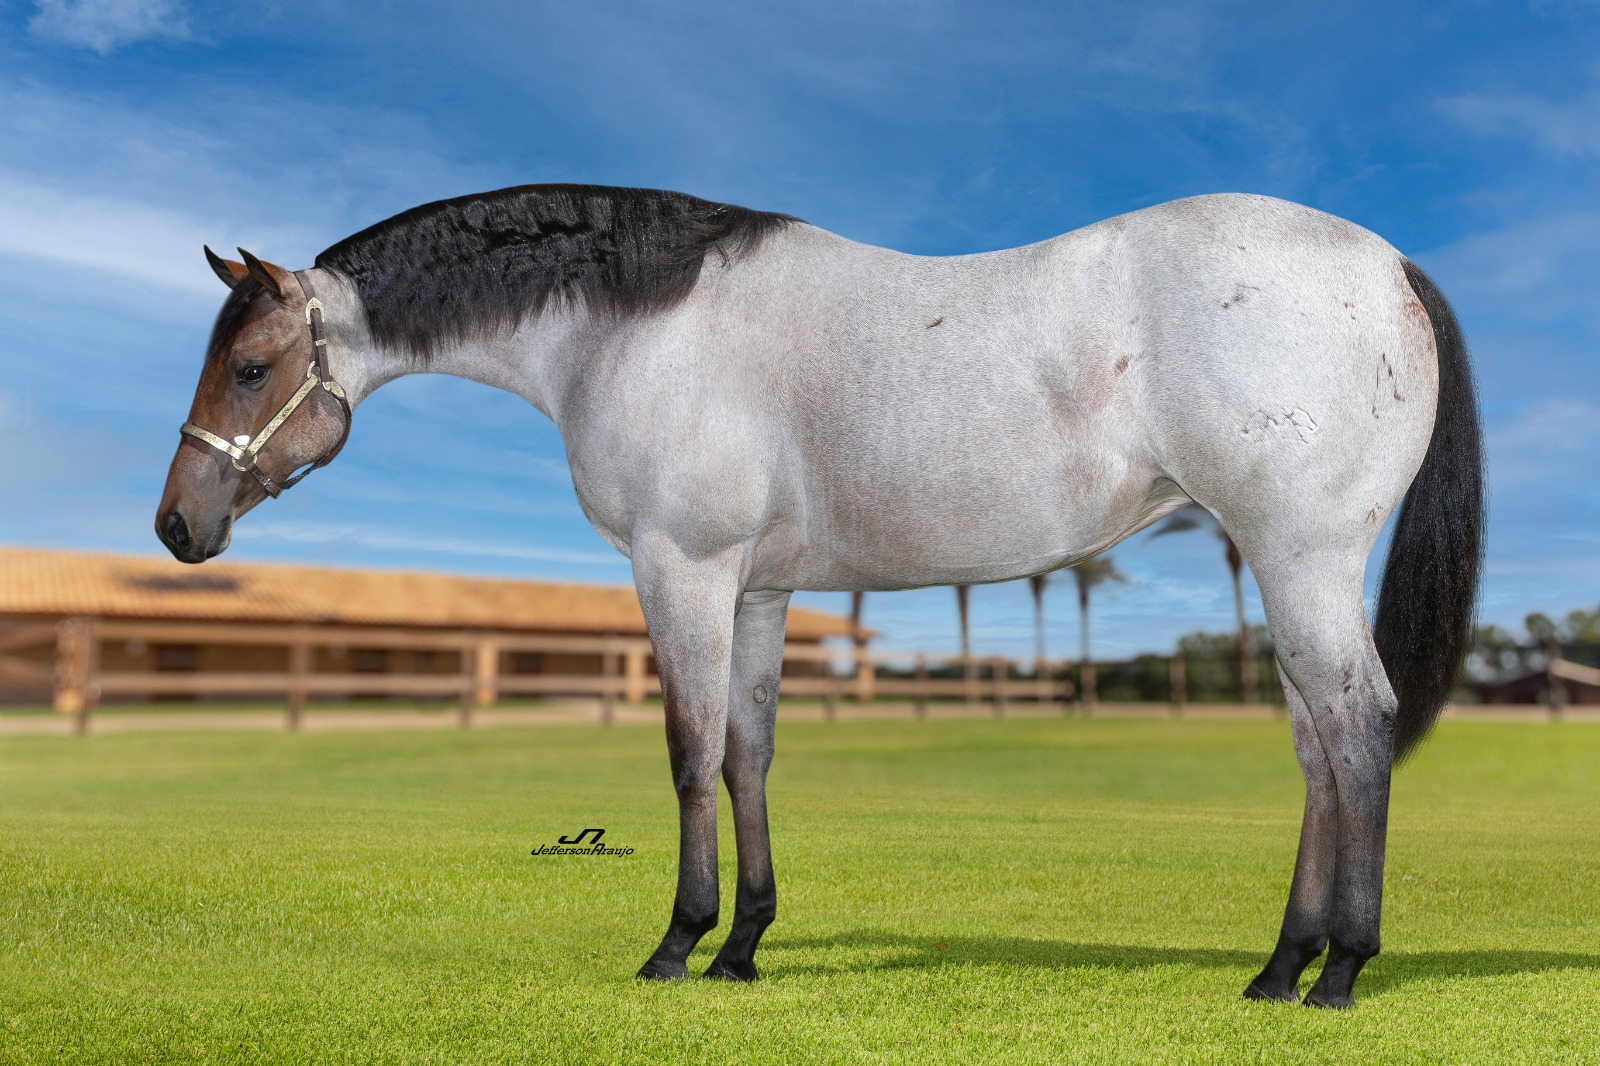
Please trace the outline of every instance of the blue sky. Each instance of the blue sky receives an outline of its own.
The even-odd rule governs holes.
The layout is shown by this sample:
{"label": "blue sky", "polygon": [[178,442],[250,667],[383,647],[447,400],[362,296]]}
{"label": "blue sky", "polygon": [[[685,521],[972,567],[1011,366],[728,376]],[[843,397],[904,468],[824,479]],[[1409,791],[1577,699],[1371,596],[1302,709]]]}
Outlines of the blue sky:
{"label": "blue sky", "polygon": [[[524,182],[567,181],[658,187],[794,214],[854,239],[934,255],[1027,243],[1155,202],[1209,191],[1250,191],[1306,202],[1374,229],[1431,271],[1455,304],[1475,350],[1491,459],[1491,538],[1483,617],[1503,623],[1600,601],[1600,300],[1600,4],[1581,2],[1337,3],[692,3],[205,3],[176,0],[0,0],[0,542],[158,553],[150,522],[222,290],[199,255],[203,241],[300,267],[334,240],[417,202]],[[576,505],[554,427],[518,399],[451,378],[408,377],[364,403],[339,462],[241,522],[230,556],[626,583],[628,566],[589,529]],[[1127,542],[1113,554],[1132,579],[1096,603],[1095,648],[1106,658],[1168,647],[1179,632],[1230,627],[1232,607],[1219,546],[1193,535]],[[941,589],[868,597],[867,619],[892,646],[949,649],[956,639],[952,593]],[[1031,644],[1027,590],[1017,583],[974,590],[974,643],[981,653],[1025,653]],[[1050,643],[1064,654],[1078,641],[1071,594],[1052,592]],[[814,594],[804,602],[843,610],[846,596]]]}

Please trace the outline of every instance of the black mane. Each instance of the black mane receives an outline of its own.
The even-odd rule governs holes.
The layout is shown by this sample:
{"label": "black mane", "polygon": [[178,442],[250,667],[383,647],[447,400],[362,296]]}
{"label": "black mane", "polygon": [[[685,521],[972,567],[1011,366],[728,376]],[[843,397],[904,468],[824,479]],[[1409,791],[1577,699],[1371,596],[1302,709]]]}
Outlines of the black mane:
{"label": "black mane", "polygon": [[596,314],[633,314],[670,308],[693,290],[706,255],[714,250],[728,262],[756,248],[767,235],[796,220],[792,217],[710,202],[676,192],[577,185],[528,185],[430,203],[409,210],[334,244],[317,257],[316,266],[344,275],[357,287],[375,341],[425,360],[445,344],[486,337],[515,327],[554,300],[579,300]]}

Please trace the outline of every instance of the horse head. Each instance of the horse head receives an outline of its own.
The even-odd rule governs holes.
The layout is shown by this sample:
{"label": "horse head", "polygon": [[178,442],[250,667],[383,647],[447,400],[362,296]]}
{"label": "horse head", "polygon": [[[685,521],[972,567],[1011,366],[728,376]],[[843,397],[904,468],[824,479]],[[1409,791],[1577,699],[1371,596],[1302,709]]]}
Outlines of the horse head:
{"label": "horse head", "polygon": [[171,465],[155,523],[157,535],[179,560],[196,564],[220,553],[229,543],[233,522],[268,496],[274,496],[335,456],[349,433],[349,406],[342,389],[328,371],[320,305],[305,273],[285,270],[239,250],[244,262],[225,260],[205,248],[210,266],[231,290],[218,315],[182,438]]}

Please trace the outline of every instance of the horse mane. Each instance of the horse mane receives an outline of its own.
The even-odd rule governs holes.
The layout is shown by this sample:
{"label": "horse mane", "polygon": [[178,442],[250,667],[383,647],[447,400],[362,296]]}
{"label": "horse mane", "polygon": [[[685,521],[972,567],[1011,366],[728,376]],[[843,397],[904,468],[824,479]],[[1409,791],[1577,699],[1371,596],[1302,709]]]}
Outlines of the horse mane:
{"label": "horse mane", "polygon": [[511,330],[555,301],[580,302],[592,313],[622,316],[669,309],[694,289],[706,255],[715,251],[727,264],[752,251],[769,235],[798,219],[707,201],[676,192],[578,185],[527,185],[423,204],[340,241],[317,256],[315,266],[342,274],[357,287],[375,341],[425,361],[446,345],[480,339]]}

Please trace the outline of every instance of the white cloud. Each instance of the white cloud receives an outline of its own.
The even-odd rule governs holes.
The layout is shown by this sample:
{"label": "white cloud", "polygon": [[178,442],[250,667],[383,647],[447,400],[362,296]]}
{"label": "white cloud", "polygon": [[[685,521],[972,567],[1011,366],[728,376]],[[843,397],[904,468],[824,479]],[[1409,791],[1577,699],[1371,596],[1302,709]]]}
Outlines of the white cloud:
{"label": "white cloud", "polygon": [[39,37],[77,46],[105,55],[130,44],[145,40],[187,40],[191,38],[188,12],[179,0],[38,0],[38,12],[28,24],[29,31]]}
{"label": "white cloud", "polygon": [[1447,117],[1480,136],[1504,138],[1541,148],[1562,158],[1582,158],[1600,155],[1600,91],[1592,89],[1566,100],[1551,100],[1527,93],[1470,91],[1436,100],[1435,107]]}
{"label": "white cloud", "polygon": [[[28,179],[0,171],[0,256],[28,259],[113,275],[168,290],[201,296],[216,303],[221,289],[202,259],[201,246],[207,242],[226,251],[236,226],[217,220],[202,220],[164,207],[107,197],[64,193]],[[291,238],[264,236],[259,227],[252,227],[252,242],[290,244]]]}
{"label": "white cloud", "polygon": [[359,527],[338,527],[277,521],[252,523],[248,534],[254,539],[337,546],[342,549],[354,548],[450,555],[472,558],[493,558],[552,563],[621,566],[629,565],[628,560],[619,553],[600,553],[539,546],[519,543],[507,544],[463,538],[449,538],[372,530]]}
{"label": "white cloud", "polygon": [[1475,306],[1481,311],[1546,321],[1567,316],[1593,320],[1599,311],[1592,296],[1600,279],[1600,211],[1579,209],[1520,220],[1500,228],[1473,234],[1418,258],[1459,308]]}

